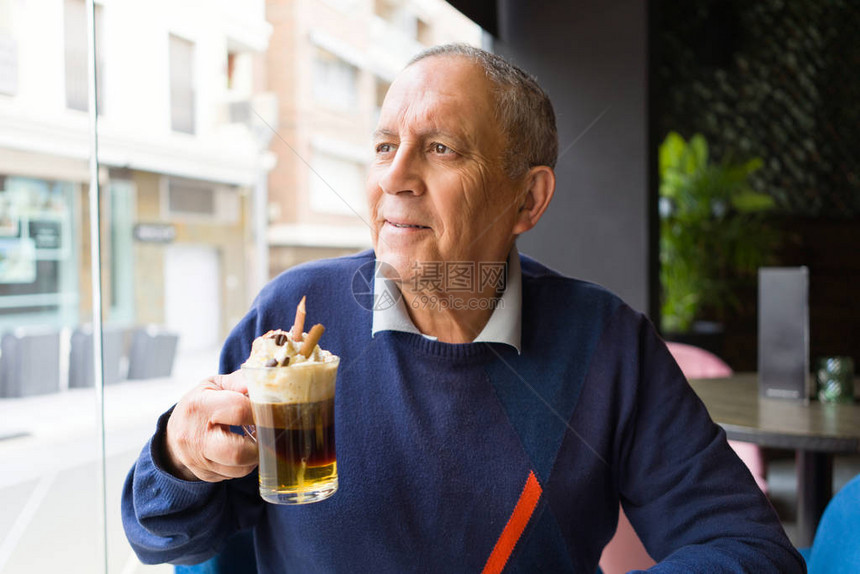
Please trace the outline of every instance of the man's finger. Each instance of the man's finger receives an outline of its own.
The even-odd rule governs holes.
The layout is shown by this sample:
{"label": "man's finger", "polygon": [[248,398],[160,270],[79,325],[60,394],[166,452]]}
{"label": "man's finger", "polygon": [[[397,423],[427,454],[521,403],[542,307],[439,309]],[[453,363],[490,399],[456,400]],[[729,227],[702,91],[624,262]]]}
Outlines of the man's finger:
{"label": "man's finger", "polygon": [[[256,444],[248,436],[234,433],[226,429],[218,429],[209,433],[203,446],[203,456],[212,463],[226,467],[253,468],[257,464],[258,454]],[[240,475],[247,474],[249,470]]]}
{"label": "man's finger", "polygon": [[247,394],[247,385],[241,370],[225,375],[215,375],[210,380],[218,387],[225,390],[231,390],[243,394]]}
{"label": "man's finger", "polygon": [[253,424],[253,419],[250,401],[247,396],[238,393],[234,391],[213,391],[207,393],[205,400],[206,409],[209,413],[209,422],[213,424],[239,426],[249,424]]}
{"label": "man's finger", "polygon": [[198,478],[207,482],[219,482],[228,479],[233,479],[245,477],[249,474],[256,468],[256,464],[243,467],[226,466],[210,462],[206,470],[200,473],[204,475]]}
{"label": "man's finger", "polygon": [[256,464],[244,467],[234,467],[222,465],[207,460],[205,467],[200,468],[195,471],[195,476],[200,480],[207,482],[217,483],[227,479],[241,478],[251,473],[256,466]]}

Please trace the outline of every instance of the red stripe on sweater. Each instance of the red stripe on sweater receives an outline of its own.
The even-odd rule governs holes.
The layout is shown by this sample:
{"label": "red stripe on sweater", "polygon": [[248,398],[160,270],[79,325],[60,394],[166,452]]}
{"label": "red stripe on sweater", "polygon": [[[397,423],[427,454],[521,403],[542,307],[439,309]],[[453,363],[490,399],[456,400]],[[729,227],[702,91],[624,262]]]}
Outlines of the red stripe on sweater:
{"label": "red stripe on sweater", "polygon": [[482,574],[496,574],[501,573],[531,517],[536,507],[542,493],[542,489],[534,473],[530,471],[527,481],[514,509],[483,569]]}

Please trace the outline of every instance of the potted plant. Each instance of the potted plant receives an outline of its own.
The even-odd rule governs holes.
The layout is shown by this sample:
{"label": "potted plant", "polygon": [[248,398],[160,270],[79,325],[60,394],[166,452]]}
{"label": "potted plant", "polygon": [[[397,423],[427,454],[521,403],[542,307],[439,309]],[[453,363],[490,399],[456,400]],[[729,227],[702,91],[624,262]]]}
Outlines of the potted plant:
{"label": "potted plant", "polygon": [[660,276],[662,287],[661,323],[663,333],[669,336],[699,330],[719,331],[727,309],[738,305],[738,289],[755,284],[758,267],[772,263],[774,250],[779,241],[779,232],[766,221],[766,215],[775,208],[774,199],[768,195],[754,191],[749,185],[749,176],[762,166],[763,161],[758,157],[742,163],[723,162],[717,163],[710,161],[707,141],[698,133],[688,141],[675,132],[670,132],[659,148]]}

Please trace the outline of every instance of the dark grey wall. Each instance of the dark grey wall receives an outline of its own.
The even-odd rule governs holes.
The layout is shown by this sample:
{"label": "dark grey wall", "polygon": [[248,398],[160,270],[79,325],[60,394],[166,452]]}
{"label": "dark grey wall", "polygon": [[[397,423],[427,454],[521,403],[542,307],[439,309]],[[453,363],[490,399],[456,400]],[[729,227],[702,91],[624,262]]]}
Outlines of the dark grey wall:
{"label": "dark grey wall", "polygon": [[649,312],[649,233],[647,101],[647,3],[640,0],[591,0],[547,1],[499,0],[500,32],[491,45],[494,51],[508,58],[534,75],[553,100],[559,129],[561,155],[556,169],[557,187],[552,205],[537,227],[518,240],[519,249],[565,274],[605,285],[625,299],[633,308]]}

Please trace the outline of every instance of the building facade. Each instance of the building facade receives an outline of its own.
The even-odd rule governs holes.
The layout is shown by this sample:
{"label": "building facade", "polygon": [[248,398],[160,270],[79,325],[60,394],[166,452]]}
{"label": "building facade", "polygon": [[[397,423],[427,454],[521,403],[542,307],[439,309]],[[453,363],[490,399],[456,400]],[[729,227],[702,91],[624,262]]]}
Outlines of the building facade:
{"label": "building facade", "polygon": [[[262,280],[263,237],[255,237],[254,213],[265,206],[266,175],[276,159],[266,149],[269,136],[259,123],[273,114],[274,97],[265,93],[264,56],[271,32],[262,0],[131,2],[103,0],[96,7],[103,290],[105,323],[131,325],[155,323],[179,331],[184,349],[218,344],[243,313]],[[89,140],[86,15],[84,0],[0,0],[0,331],[31,325],[68,328],[92,320],[88,193]]]}
{"label": "building facade", "polygon": [[268,232],[271,276],[302,261],[358,251],[371,246],[364,187],[365,167],[372,156],[371,137],[383,99],[391,81],[414,54],[431,45],[456,41],[481,46],[481,29],[442,0],[268,0],[266,7],[267,20],[273,28],[267,58],[268,87],[278,98],[277,128],[269,149],[279,158],[269,177]]}

